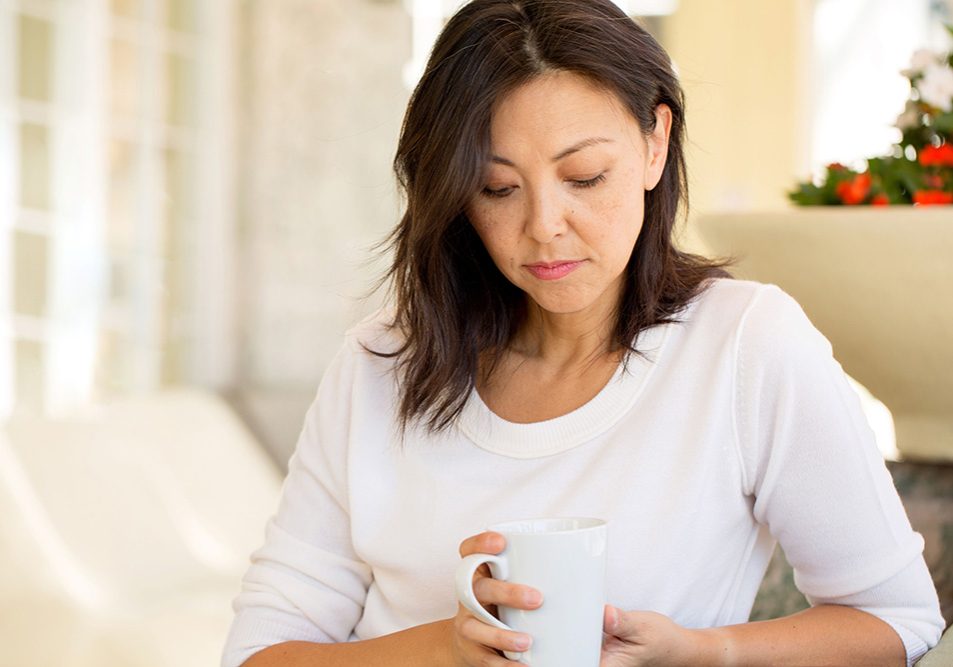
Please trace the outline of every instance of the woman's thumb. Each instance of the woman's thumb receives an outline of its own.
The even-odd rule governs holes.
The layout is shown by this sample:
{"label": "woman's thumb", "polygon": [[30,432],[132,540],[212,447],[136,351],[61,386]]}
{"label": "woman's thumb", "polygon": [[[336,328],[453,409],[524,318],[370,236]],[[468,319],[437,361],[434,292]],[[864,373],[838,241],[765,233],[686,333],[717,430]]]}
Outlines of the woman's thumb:
{"label": "woman's thumb", "polygon": [[613,605],[605,605],[604,620],[604,631],[607,633],[613,634],[619,623],[619,610],[612,606]]}

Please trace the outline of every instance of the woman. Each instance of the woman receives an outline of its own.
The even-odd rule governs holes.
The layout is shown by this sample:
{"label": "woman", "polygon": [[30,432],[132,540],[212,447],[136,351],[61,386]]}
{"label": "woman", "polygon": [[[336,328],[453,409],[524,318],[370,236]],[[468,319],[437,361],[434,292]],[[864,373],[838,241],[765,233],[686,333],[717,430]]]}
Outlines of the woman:
{"label": "woman", "polygon": [[[604,666],[742,664],[906,664],[936,643],[943,623],[918,536],[911,529],[858,404],[828,344],[792,299],[774,286],[730,279],[719,264],[675,251],[671,239],[678,203],[686,198],[682,92],[662,47],[607,0],[475,0],[458,11],[442,33],[407,110],[395,164],[408,207],[393,236],[392,306],[354,328],[325,376],[308,414],[265,545],[252,556],[222,665],[506,665],[501,649],[520,650],[532,638],[491,628],[463,611],[454,599],[453,576],[459,554],[502,551],[502,535],[480,532],[489,523],[528,516],[589,514],[610,520],[609,603],[605,613]],[[780,541],[813,608],[786,619],[745,623],[776,540]],[[532,609],[544,603],[536,590],[483,577],[474,586],[482,603]]]}

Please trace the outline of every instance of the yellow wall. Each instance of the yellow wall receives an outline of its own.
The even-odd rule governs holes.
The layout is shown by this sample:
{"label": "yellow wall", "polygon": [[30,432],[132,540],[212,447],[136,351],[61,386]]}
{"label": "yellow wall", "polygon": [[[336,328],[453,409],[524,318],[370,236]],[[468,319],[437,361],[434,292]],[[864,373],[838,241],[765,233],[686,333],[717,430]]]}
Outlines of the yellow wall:
{"label": "yellow wall", "polygon": [[664,21],[662,38],[679,71],[687,98],[687,149],[693,219],[702,212],[745,209],[777,209],[787,207],[786,193],[796,179],[807,176],[809,139],[809,72],[810,0],[680,0],[678,11]]}

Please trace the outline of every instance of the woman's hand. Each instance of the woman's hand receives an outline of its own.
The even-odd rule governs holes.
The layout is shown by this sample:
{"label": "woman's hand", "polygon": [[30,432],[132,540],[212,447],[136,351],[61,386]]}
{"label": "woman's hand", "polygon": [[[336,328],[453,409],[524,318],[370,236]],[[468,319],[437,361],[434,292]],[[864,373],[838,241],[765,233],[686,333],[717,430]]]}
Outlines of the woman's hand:
{"label": "woman's hand", "polygon": [[[491,666],[502,667],[521,663],[506,659],[498,652],[503,650],[521,652],[529,647],[532,638],[523,633],[505,631],[480,621],[462,606],[458,604],[458,612],[452,623],[451,654],[454,664],[462,667]],[[529,587],[496,580],[490,577],[489,568],[484,564],[475,573],[473,589],[477,600],[495,616],[497,605],[527,610],[537,609],[542,604],[541,593]],[[499,533],[485,532],[466,539],[460,545],[460,557],[476,553],[500,554],[505,547],[505,538]]]}
{"label": "woman's hand", "polygon": [[672,667],[684,665],[718,665],[717,657],[711,654],[703,636],[700,632],[682,627],[666,616],[654,612],[624,611],[606,604],[604,615],[604,628],[603,649],[599,667],[639,667],[657,665]]}

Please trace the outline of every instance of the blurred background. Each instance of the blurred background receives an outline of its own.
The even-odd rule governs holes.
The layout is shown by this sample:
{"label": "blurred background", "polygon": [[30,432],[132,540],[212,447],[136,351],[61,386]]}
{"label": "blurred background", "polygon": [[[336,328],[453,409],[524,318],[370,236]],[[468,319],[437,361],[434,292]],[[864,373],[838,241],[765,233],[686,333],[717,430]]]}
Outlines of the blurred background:
{"label": "blurred background", "polygon": [[[345,329],[379,304],[380,295],[364,298],[386,264],[370,250],[397,221],[401,209],[390,167],[404,108],[438,30],[460,2],[428,0],[0,0],[0,421],[0,572],[2,644],[15,665],[93,665],[215,664],[248,554],[260,541],[306,409]],[[705,250],[696,222],[707,214],[787,211],[786,191],[827,164],[885,152],[900,136],[894,125],[910,89],[901,73],[916,48],[946,48],[943,24],[953,22],[953,0],[634,0],[618,3],[644,23],[672,55],[687,93],[691,213],[680,235],[686,248]],[[890,415],[874,400],[869,414],[889,440]]]}

